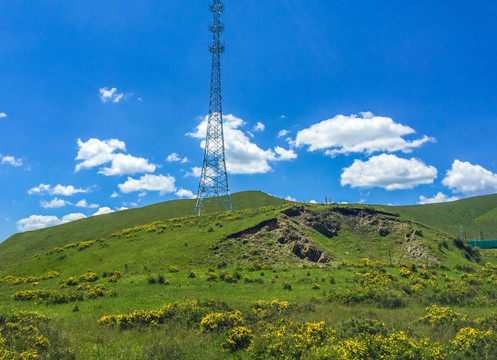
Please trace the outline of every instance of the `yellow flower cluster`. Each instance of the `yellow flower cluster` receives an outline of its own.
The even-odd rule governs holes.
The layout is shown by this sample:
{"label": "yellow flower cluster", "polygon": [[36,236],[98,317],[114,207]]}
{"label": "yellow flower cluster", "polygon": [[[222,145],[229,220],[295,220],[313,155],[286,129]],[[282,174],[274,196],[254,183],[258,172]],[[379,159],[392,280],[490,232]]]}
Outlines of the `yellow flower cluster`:
{"label": "yellow flower cluster", "polygon": [[213,312],[208,314],[201,319],[202,330],[206,332],[216,331],[220,331],[226,329],[232,328],[240,325],[244,323],[244,318],[243,320],[242,313],[238,310],[230,312]]}
{"label": "yellow flower cluster", "polygon": [[160,221],[159,221],[149,224],[136,226],[132,228],[127,228],[115,233],[109,235],[108,238],[115,238],[113,237],[120,238],[127,237],[131,236],[131,234],[143,231],[148,232],[163,232],[166,228],[167,230],[167,225]]}
{"label": "yellow flower cluster", "polygon": [[360,273],[355,273],[354,280],[364,286],[382,287],[386,285],[391,282],[395,278],[389,273],[383,272],[376,270],[371,270],[370,272]]}
{"label": "yellow flower cluster", "polygon": [[0,279],[0,282],[2,282],[6,283],[10,285],[16,285],[30,283],[37,282],[41,280],[46,280],[58,277],[60,275],[59,272],[55,271],[50,271],[44,275],[38,276],[18,277],[10,275],[4,277]]}
{"label": "yellow flower cluster", "polygon": [[423,288],[423,284],[422,283],[419,283],[412,285],[410,288],[411,293],[415,294],[420,292]]}
{"label": "yellow flower cluster", "polygon": [[242,217],[244,213],[248,213],[247,212],[242,210],[243,211],[231,212],[226,212],[222,213],[217,216],[217,220],[225,220],[229,221],[238,219]]}
{"label": "yellow flower cluster", "polygon": [[85,293],[85,297],[92,299],[99,297],[103,297],[105,294],[105,285],[101,284],[97,284],[92,288],[85,290],[84,295]]}
{"label": "yellow flower cluster", "polygon": [[497,341],[496,334],[491,330],[484,331],[475,329],[470,327],[466,327],[460,329],[456,335],[454,340],[450,341],[452,347],[451,352],[455,353],[470,354],[481,351],[491,343]]}
{"label": "yellow flower cluster", "polygon": [[223,345],[223,351],[228,351],[233,352],[247,348],[254,343],[253,342],[254,336],[251,330],[243,326],[239,326],[232,329],[229,333]]}
{"label": "yellow flower cluster", "polygon": [[387,337],[378,334],[374,335],[364,335],[357,338],[347,339],[343,341],[329,344],[318,351],[320,354],[325,353],[334,353],[338,355],[338,359],[345,360],[374,359],[396,360],[403,359],[430,360],[439,360],[444,359],[443,349],[440,345],[433,343],[428,339],[415,340],[411,338],[402,330]]}
{"label": "yellow flower cluster", "polygon": [[73,277],[70,277],[66,280],[61,280],[59,284],[59,287],[64,288],[68,286],[77,286],[79,283],[77,278]]}
{"label": "yellow flower cluster", "polygon": [[433,326],[441,325],[455,322],[458,320],[463,320],[467,318],[456,312],[449,307],[440,307],[436,305],[431,305],[433,306],[425,308],[427,314],[419,319],[419,321],[425,323],[430,324]]}
{"label": "yellow flower cluster", "polygon": [[108,278],[108,282],[117,282],[122,276],[122,272],[120,271],[113,270],[111,271],[104,271],[102,277],[106,277]]}
{"label": "yellow flower cluster", "polygon": [[408,269],[405,267],[399,267],[399,272],[402,277],[408,278],[412,279],[412,272]]}
{"label": "yellow flower cluster", "polygon": [[49,303],[58,304],[81,300],[84,299],[82,291],[70,291],[64,293],[58,290],[46,289],[38,289],[36,290],[26,290],[18,291],[11,296],[12,300],[23,301],[35,300],[39,302],[45,301]]}
{"label": "yellow flower cluster", "polygon": [[480,269],[479,272],[480,273],[485,276],[489,276],[497,274],[497,265],[494,265],[490,263],[486,263],[485,266]]}
{"label": "yellow flower cluster", "polygon": [[58,253],[63,251],[64,250],[72,248],[78,248],[80,251],[85,249],[98,242],[100,242],[100,243],[104,241],[104,239],[100,239],[98,240],[81,241],[81,242],[67,244],[62,247],[55,247],[47,253],[54,253],[52,252]]}
{"label": "yellow flower cluster", "polygon": [[265,317],[276,313],[281,314],[287,311],[291,308],[289,301],[280,301],[276,299],[271,301],[259,300],[255,301],[252,306],[252,311],[256,316],[261,317]]}
{"label": "yellow flower cluster", "polygon": [[342,259],[339,264],[342,268],[343,267],[367,268],[374,269],[383,271],[386,267],[387,263],[380,261],[375,261],[371,260],[368,258],[364,258],[360,259],[359,263],[355,263],[347,261],[346,259]]}
{"label": "yellow flower cluster", "polygon": [[6,316],[6,322],[0,325],[0,359],[4,360],[11,359],[34,359],[45,353],[48,349],[50,345],[50,341],[42,334],[36,324],[40,322],[44,322],[48,321],[48,317],[39,314],[35,312],[14,312]]}
{"label": "yellow flower cluster", "polygon": [[93,272],[89,271],[80,276],[79,279],[80,281],[87,282],[93,282],[99,279],[99,275]]}
{"label": "yellow flower cluster", "polygon": [[159,234],[163,233],[165,230],[170,229],[180,228],[184,225],[193,225],[194,223],[193,219],[197,218],[190,216],[182,217],[169,219],[165,222],[159,221],[154,222],[150,224],[140,225],[131,228],[127,228],[115,233],[110,234],[107,238],[120,238],[131,237],[134,233],[143,232],[155,232]]}
{"label": "yellow flower cluster", "polygon": [[128,328],[135,324],[150,325],[156,325],[161,324],[167,321],[187,321],[201,318],[206,311],[198,305],[197,301],[187,301],[183,303],[174,303],[165,305],[159,310],[136,310],[129,314],[109,315],[102,316],[98,321],[99,325],[118,326],[122,328]]}
{"label": "yellow flower cluster", "polygon": [[256,358],[301,359],[304,354],[308,355],[317,353],[317,349],[322,347],[327,339],[334,336],[335,331],[327,329],[324,322],[314,323],[298,323],[287,321],[281,321],[278,325],[268,324],[263,334],[250,346],[248,350]]}
{"label": "yellow flower cluster", "polygon": [[374,261],[367,258],[362,258],[359,263],[358,266],[358,267],[363,268],[370,268],[374,269],[383,270],[385,269],[387,264],[385,262],[379,261]]}

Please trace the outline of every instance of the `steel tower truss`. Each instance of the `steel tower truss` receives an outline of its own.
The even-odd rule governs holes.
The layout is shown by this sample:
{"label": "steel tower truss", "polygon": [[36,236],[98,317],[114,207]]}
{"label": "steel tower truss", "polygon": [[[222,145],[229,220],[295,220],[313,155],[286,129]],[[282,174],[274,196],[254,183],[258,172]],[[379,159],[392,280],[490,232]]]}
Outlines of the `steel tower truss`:
{"label": "steel tower truss", "polygon": [[225,50],[224,43],[221,42],[221,35],[224,30],[224,26],[221,20],[221,14],[224,10],[224,4],[219,0],[213,0],[210,5],[210,10],[213,15],[213,21],[210,30],[212,33],[212,43],[209,48],[212,58],[209,112],[203,166],[199,184],[198,193],[194,213],[196,215],[201,215],[207,208],[207,203],[209,209],[225,211],[231,211],[232,207],[226,168],[224,136],[223,127],[222,97],[221,90],[221,55]]}

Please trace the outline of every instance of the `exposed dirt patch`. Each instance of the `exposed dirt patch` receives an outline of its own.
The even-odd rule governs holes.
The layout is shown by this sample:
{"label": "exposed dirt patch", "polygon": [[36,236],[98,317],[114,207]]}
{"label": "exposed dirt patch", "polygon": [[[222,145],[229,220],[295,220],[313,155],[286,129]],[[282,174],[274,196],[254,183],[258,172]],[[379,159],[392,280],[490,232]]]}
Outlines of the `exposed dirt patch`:
{"label": "exposed dirt patch", "polygon": [[[243,230],[229,235],[217,243],[212,249],[216,257],[221,258],[225,257],[235,259],[243,263],[256,261],[272,265],[280,263],[297,262],[304,260],[319,263],[327,263],[340,258],[333,254],[335,246],[339,246],[337,253],[344,252],[346,257],[350,252],[362,256],[388,256],[399,261],[411,261],[431,263],[440,261],[430,241],[436,241],[432,230],[402,219],[395,214],[364,207],[353,207],[335,206],[317,209],[301,205],[296,205],[282,211],[275,217]],[[344,251],[344,245],[350,244],[351,250]],[[316,232],[327,238],[317,238]],[[383,250],[375,250],[376,245]]]}
{"label": "exposed dirt patch", "polygon": [[[303,219],[299,218],[306,212],[304,207],[299,208],[291,208],[284,212],[284,217],[279,219],[275,218],[270,219],[242,231],[229,235],[218,243],[212,250],[215,250],[215,254],[221,254],[233,248],[239,249],[231,253],[243,254],[238,256],[241,262],[249,261],[254,258],[258,261],[262,261],[272,264],[284,261],[297,261],[306,260],[318,263],[325,263],[329,262],[331,257],[325,253],[309,240],[301,229],[310,226],[306,223],[302,223]],[[322,232],[333,232],[332,227],[328,225],[323,225]]]}
{"label": "exposed dirt patch", "polygon": [[264,231],[268,232],[274,230],[278,228],[278,221],[275,217],[271,219],[267,220],[260,223],[255,226],[241,231],[230,235],[226,238],[229,239],[236,239],[245,236],[258,233],[259,232]]}

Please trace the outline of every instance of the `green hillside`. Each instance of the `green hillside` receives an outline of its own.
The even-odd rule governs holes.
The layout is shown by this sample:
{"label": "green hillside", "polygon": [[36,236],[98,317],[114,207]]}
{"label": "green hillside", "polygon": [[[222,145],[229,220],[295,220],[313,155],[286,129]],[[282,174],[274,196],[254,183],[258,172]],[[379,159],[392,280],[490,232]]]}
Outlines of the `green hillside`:
{"label": "green hillside", "polygon": [[476,236],[478,238],[481,230],[485,239],[497,239],[497,194],[488,195],[464,199],[452,202],[422,205],[393,207],[385,207],[426,225],[435,228],[446,231],[455,236],[459,236],[461,225],[465,234],[466,240],[474,240]]}
{"label": "green hillside", "polygon": [[[193,201],[181,200],[105,215],[51,228],[13,236],[0,245],[0,358],[81,359],[365,359],[443,359],[496,358],[497,348],[497,269],[495,252],[475,250],[448,232],[437,228],[442,222],[442,215],[425,226],[422,215],[408,208],[356,205],[326,205],[291,203],[256,191],[232,195],[238,211],[191,216]],[[493,209],[474,211],[466,218],[487,222]],[[460,203],[450,203],[448,209],[455,204],[453,219],[463,218]],[[437,212],[428,206],[433,218]]]}
{"label": "green hillside", "polygon": [[[176,217],[190,216],[193,212],[195,200],[173,200],[140,208],[121,211],[94,217],[87,218],[66,224],[39,230],[15,234],[0,244],[0,270],[32,255],[37,252],[66,244],[97,239],[105,237],[124,228],[151,223],[155,221],[161,221]],[[235,211],[273,205],[278,206],[287,201],[273,197],[261,192],[250,191],[237,193],[232,195]]]}

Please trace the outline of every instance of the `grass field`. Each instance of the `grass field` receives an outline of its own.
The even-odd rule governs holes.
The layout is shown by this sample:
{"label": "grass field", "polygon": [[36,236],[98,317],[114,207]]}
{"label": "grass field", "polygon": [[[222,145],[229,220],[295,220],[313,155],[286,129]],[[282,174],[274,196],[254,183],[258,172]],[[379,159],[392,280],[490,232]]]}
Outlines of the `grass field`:
{"label": "grass field", "polygon": [[[25,256],[16,255],[0,272],[0,358],[28,358],[36,353],[40,358],[81,359],[268,359],[277,358],[300,359],[428,359],[497,358],[497,259],[493,250],[478,251],[470,248],[449,233],[424,224],[392,208],[355,205],[305,205],[285,202],[260,193],[244,193],[239,211],[193,217],[185,210],[193,204],[173,203],[176,208],[165,211],[171,204],[158,204],[164,216],[158,220],[152,209],[145,208],[148,214],[119,224],[124,218],[107,217],[110,225],[97,218],[85,223],[63,225],[71,230],[52,228],[50,243],[37,240],[37,233],[50,236],[42,231],[12,238],[0,245],[1,258],[27,247]],[[98,236],[82,235],[77,232],[95,222]],[[184,209],[181,217],[172,216],[177,209]]]}

